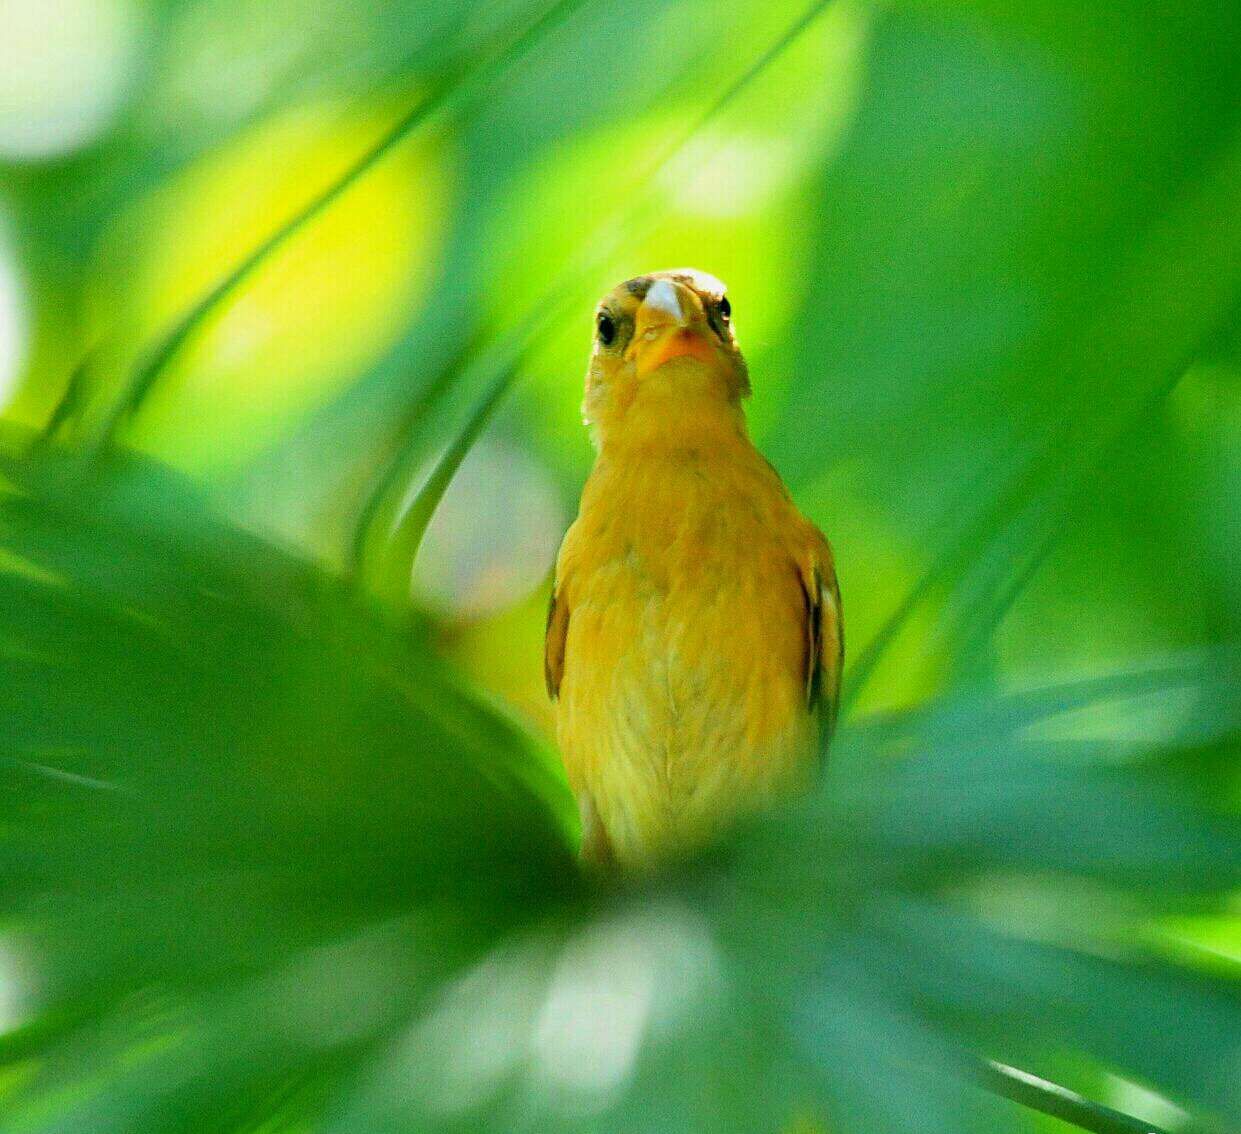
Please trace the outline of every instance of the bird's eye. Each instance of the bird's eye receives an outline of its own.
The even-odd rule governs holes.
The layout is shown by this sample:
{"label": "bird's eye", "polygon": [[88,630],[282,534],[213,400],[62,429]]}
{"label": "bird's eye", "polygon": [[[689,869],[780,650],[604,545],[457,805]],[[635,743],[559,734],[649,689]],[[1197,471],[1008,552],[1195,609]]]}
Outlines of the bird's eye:
{"label": "bird's eye", "polygon": [[731,304],[727,297],[721,297],[718,304],[718,308],[722,321],[726,324],[729,322],[731,314]]}
{"label": "bird's eye", "polygon": [[606,313],[600,313],[597,319],[597,329],[599,341],[605,346],[609,345],[614,341],[616,334],[616,327],[614,319]]}

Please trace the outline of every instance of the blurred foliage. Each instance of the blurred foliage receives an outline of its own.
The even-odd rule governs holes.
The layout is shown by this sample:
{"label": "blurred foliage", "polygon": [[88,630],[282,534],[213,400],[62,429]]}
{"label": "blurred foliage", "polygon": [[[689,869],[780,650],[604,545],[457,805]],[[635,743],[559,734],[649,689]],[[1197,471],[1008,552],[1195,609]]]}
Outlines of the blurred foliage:
{"label": "blurred foliage", "polygon": [[[844,1134],[1065,1129],[978,1089],[970,1061],[982,1055],[1059,1081],[1167,1129],[1235,1130],[1241,1116],[1241,18],[1235,1],[1000,4],[991,0],[734,4],[509,0],[486,6],[401,0],[0,0],[0,669],[0,1131],[782,1130],[808,1124]],[[617,892],[586,885],[572,864],[573,810],[548,743],[539,657],[547,572],[591,459],[578,411],[593,299],[619,278],[683,263],[727,279],[754,381],[753,433],[836,546],[849,629],[848,712],[819,792],[698,860]]]}

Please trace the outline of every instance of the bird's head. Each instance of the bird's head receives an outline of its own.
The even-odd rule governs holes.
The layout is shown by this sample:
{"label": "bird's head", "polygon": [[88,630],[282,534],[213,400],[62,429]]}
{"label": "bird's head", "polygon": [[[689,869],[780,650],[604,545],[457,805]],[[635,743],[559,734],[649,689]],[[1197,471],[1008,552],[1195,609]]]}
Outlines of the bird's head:
{"label": "bird's head", "polygon": [[600,301],[595,312],[594,341],[587,377],[583,414],[599,438],[623,428],[637,406],[666,421],[684,412],[705,420],[717,415],[740,424],[740,400],[749,394],[748,372],[734,336],[730,304],[723,284],[713,276],[686,268],[636,277],[617,286]]}

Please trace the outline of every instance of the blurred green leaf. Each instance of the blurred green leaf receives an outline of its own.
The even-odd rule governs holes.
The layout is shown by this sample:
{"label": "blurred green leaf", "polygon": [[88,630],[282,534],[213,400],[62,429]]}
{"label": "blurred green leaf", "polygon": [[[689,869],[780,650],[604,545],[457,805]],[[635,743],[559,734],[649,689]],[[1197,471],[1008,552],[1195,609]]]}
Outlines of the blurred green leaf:
{"label": "blurred green leaf", "polygon": [[[820,1130],[853,1134],[1049,1130],[977,1073],[989,1058],[1056,1081],[1168,1131],[1226,1131],[1240,1124],[1241,713],[1237,569],[1241,433],[1235,342],[1241,301],[1241,27],[1233,0],[1180,5],[957,2],[871,3],[430,5],[418,0],[68,0],[59,26],[21,0],[0,15],[46,20],[43,42],[1,71],[31,98],[116,97],[38,155],[0,148],[0,393],[18,383],[0,444],[0,1132]],[[686,262],[727,276],[755,383],[752,430],[836,548],[849,627],[852,707],[815,792],[656,877],[597,887],[573,863],[574,807],[540,729],[540,594],[481,617],[468,601],[435,617],[410,607],[411,563],[455,473],[480,455],[519,452],[524,471],[571,508],[590,457],[577,412],[593,296],[627,275]],[[438,516],[504,564],[547,536],[511,505],[500,532],[475,531],[513,498],[495,468]],[[158,385],[132,442],[90,464],[60,426],[109,406],[118,421]],[[416,132],[427,153],[379,183],[381,157]],[[80,35],[107,8],[130,38]],[[33,443],[75,373],[51,442]]]}
{"label": "blurred green leaf", "polygon": [[[520,734],[466,698],[417,644],[396,636],[329,578],[210,517],[184,482],[151,466],[123,461],[103,480],[81,481],[80,466],[51,455],[4,458],[4,716],[20,727],[4,744],[4,777],[14,801],[3,829],[6,940],[19,964],[35,966],[37,996],[4,1048],[25,1072],[11,1089],[11,1128],[122,1130],[248,1129],[246,1114],[341,1115],[339,1129],[588,1129],[603,1106],[610,1129],[646,1129],[656,1114],[687,1127],[707,1116],[731,1128],[771,1128],[806,1110],[858,1130],[994,1129],[1004,1106],[983,1100],[964,1069],[969,1048],[1024,1065],[1063,1044],[1210,1114],[1241,1114],[1231,1069],[1241,1001],[1233,982],[1177,969],[1124,936],[1137,911],[1205,908],[1241,886],[1241,819],[1193,792],[1195,770],[1169,739],[1136,762],[1099,761],[1052,726],[1086,710],[1122,722],[1115,705],[1188,692],[1206,715],[1182,732],[1185,745],[1236,744],[1241,721],[1217,708],[1235,657],[1215,653],[1090,684],[1000,700],[981,698],[881,721],[846,735],[820,792],[803,807],[755,825],[726,855],[585,905],[556,817],[566,805]],[[1092,928],[1052,919],[1030,938],[1039,886],[1059,895],[1072,879],[1125,899]],[[1009,879],[1011,910],[984,901],[999,875]]]}

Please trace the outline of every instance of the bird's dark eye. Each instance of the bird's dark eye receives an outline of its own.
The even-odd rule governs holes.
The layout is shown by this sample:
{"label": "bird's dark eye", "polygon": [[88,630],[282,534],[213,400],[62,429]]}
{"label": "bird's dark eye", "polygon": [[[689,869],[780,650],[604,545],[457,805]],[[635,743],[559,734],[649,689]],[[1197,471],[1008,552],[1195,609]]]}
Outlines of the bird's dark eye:
{"label": "bird's dark eye", "polygon": [[612,317],[606,313],[600,313],[597,319],[597,329],[599,341],[605,346],[609,345],[614,341],[616,334],[616,324]]}
{"label": "bird's dark eye", "polygon": [[721,297],[718,304],[718,308],[721,318],[724,323],[728,323],[731,315],[731,304],[727,297]]}

